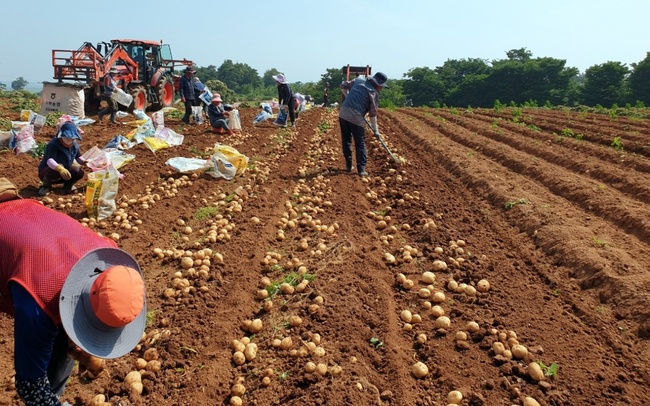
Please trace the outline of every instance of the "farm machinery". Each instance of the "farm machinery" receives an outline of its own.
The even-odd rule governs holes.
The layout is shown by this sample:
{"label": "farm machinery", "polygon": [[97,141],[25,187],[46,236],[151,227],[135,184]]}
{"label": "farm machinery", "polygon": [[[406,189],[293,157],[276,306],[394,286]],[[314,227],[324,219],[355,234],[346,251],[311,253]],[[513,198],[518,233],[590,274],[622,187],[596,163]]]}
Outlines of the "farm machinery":
{"label": "farm machinery", "polygon": [[180,75],[174,72],[177,66],[192,66],[192,61],[186,59],[178,60],[173,59],[170,46],[161,41],[126,39],[115,39],[108,42],[100,42],[96,46],[87,41],[77,50],[52,50],[52,64],[54,68],[54,78],[59,84],[72,82],[84,84],[84,111],[93,111],[99,108],[100,97],[104,92],[102,79],[109,70],[114,67],[119,71],[114,77],[119,87],[134,98],[129,110],[137,109],[144,111],[148,108],[156,110],[173,105]]}

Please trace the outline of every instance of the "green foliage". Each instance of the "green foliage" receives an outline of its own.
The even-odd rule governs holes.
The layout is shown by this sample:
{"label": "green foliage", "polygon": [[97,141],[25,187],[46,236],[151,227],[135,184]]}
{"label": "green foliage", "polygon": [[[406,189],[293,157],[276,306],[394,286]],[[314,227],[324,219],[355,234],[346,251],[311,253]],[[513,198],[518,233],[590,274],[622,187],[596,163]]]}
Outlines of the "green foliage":
{"label": "green foliage", "polygon": [[621,137],[615,136],[611,144],[611,146],[615,148],[618,151],[622,151],[624,150],[624,146],[620,138]]}
{"label": "green foliage", "polygon": [[0,118],[0,130],[4,131],[8,131],[11,130],[12,125],[11,124],[11,120],[1,117]]}
{"label": "green foliage", "polygon": [[324,121],[319,123],[318,128],[319,132],[325,133],[323,132],[325,132],[331,128],[330,124],[327,122]]}
{"label": "green foliage", "polygon": [[[272,282],[270,285],[265,288],[271,298],[276,295],[280,292],[280,286],[284,283],[289,284],[294,287],[298,285],[302,279],[312,281],[316,279],[316,276],[312,274],[305,274],[301,275],[295,272],[291,272],[283,277],[281,280]],[[284,269],[279,264],[277,270],[281,271]]]}
{"label": "green foliage", "polygon": [[31,152],[31,156],[34,157],[42,157],[44,154],[47,143],[45,142],[37,142],[35,146],[32,148]]}
{"label": "green foliage", "polygon": [[202,220],[216,216],[219,212],[219,207],[215,206],[205,206],[196,211],[193,215],[194,218],[198,220]]}
{"label": "green foliage", "polygon": [[563,128],[562,133],[561,131],[562,136],[569,137],[573,137],[574,135],[574,133],[572,129],[568,128]]}
{"label": "green foliage", "polygon": [[504,206],[506,210],[510,210],[512,208],[517,205],[524,204],[529,204],[529,201],[523,198],[520,198],[520,199],[513,201],[506,202]]}
{"label": "green foliage", "polygon": [[547,366],[541,361],[537,361],[535,362],[539,365],[543,372],[546,377],[556,377],[559,372],[559,365],[555,362]]}
{"label": "green foliage", "polygon": [[173,119],[180,119],[183,117],[184,113],[185,112],[181,110],[177,108],[178,109],[172,110],[170,110],[163,114],[166,116]]}
{"label": "green foliage", "polygon": [[13,109],[16,111],[26,110],[37,111],[39,110],[39,106],[35,100],[33,99],[22,99],[15,105],[17,106]]}
{"label": "green foliage", "polygon": [[494,111],[497,112],[498,112],[504,108],[504,105],[497,99],[495,99],[493,106]]}
{"label": "green foliage", "polygon": [[375,348],[380,348],[384,346],[384,342],[379,339],[375,337],[371,337],[369,341]]}
{"label": "green foliage", "polygon": [[63,114],[64,113],[58,112],[51,112],[53,113],[48,113],[46,116],[46,120],[45,125],[47,126],[56,127],[58,121]]}
{"label": "green foliage", "polygon": [[17,91],[22,90],[30,83],[27,81],[21,76],[16,79],[17,80],[12,81],[11,85],[12,89]]}
{"label": "green foliage", "polygon": [[592,241],[595,247],[602,248],[606,249],[608,247],[608,243],[605,241],[597,237],[593,237]]}

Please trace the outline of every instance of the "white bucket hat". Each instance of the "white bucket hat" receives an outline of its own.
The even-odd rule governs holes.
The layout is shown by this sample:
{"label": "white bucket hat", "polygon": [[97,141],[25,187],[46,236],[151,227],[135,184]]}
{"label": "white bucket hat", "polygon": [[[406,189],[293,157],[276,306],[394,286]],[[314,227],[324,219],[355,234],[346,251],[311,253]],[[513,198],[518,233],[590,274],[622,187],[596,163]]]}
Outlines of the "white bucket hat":
{"label": "white bucket hat", "polygon": [[109,359],[120,357],[130,352],[140,341],[146,325],[146,304],[144,283],[141,270],[136,260],[126,252],[115,248],[99,248],[85,254],[72,268],[63,286],[60,296],[59,310],[63,326],[69,338],[85,352],[96,357]]}
{"label": "white bucket hat", "polygon": [[287,84],[287,81],[284,75],[282,74],[278,74],[272,76],[278,83],[283,84]]}

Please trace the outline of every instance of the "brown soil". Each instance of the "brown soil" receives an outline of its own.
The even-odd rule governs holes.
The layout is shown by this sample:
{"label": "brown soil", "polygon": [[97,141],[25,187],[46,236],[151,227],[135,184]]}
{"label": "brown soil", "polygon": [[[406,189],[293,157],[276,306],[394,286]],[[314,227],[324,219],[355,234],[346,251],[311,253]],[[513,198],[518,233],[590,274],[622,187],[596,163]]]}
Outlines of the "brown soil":
{"label": "brown soil", "polygon": [[[650,175],[647,143],[650,120],[635,120],[628,139],[619,119],[575,114],[569,118],[572,130],[584,134],[583,140],[558,136],[568,125],[565,111],[524,110],[525,125],[513,122],[510,110],[495,115],[491,110],[403,109],[380,111],[380,130],[392,151],[407,161],[398,166],[369,134],[369,178],[344,173],[336,110],[315,108],[302,114],[295,132],[265,124],[254,128],[251,123],[257,109],[241,109],[243,134],[217,137],[202,126],[185,126],[178,120],[166,119],[167,126],[186,136],[183,145],[152,152],[141,144],[127,151],[137,158],[123,167],[118,196],[132,225],[139,219],[138,231],[126,231],[114,217],[91,226],[104,235],[119,234],[118,244],[137,258],[146,275],[150,321],[147,339],[129,355],[107,362],[107,369],[94,380],[75,372],[62,399],[83,406],[102,392],[113,405],[230,405],[232,385],[239,380],[246,389],[243,405],[446,405],[449,391],[462,391],[462,405],[523,405],[527,396],[544,405],[646,405],[650,396],[650,308]],[[87,216],[83,195],[38,197],[37,158],[5,151],[0,156],[0,175],[14,180],[25,198],[36,199],[81,221]],[[217,141],[232,146],[250,158],[250,170],[230,182],[200,173],[182,175],[164,163],[171,157],[203,157]],[[12,320],[1,316],[2,339],[0,405],[20,405],[9,383],[12,376]],[[143,373],[143,395],[130,394],[122,380],[148,348],[159,352],[162,370]],[[433,291],[445,292],[442,306],[452,325],[438,329],[425,299],[418,296],[425,270],[436,273]],[[223,256],[222,264],[213,256],[204,277],[188,277],[174,251],[194,255],[206,247]],[[310,281],[301,292],[275,294],[265,301],[257,298],[264,276],[276,285],[290,275]],[[103,145],[125,129],[96,123],[85,127],[81,150]],[[523,360],[494,355],[493,344],[513,337],[529,351]],[[236,366],[231,342],[245,337],[257,344],[256,358]],[[556,374],[536,383],[527,373],[527,364],[536,361],[560,366]],[[488,292],[452,291],[447,284],[451,280],[474,287],[484,278],[492,285]],[[406,309],[422,317],[409,332],[399,315]],[[262,331],[252,334],[241,329],[244,321],[258,318],[264,323]],[[430,373],[420,380],[412,376],[412,365],[419,360],[427,365]],[[455,339],[471,320],[480,326],[464,341]],[[185,272],[190,289],[175,288],[174,273]],[[305,371],[308,362],[327,365],[326,374]],[[273,339],[292,338],[291,349],[275,348]],[[406,290],[398,280],[399,273],[414,281],[415,287]],[[611,148],[612,134],[621,136],[625,150]],[[198,219],[211,205],[219,208],[217,216]],[[36,138],[45,142],[55,132],[47,126]],[[185,236],[178,220],[183,219],[194,231]],[[321,351],[308,349],[319,333]],[[9,110],[1,116],[17,121],[19,114]],[[449,268],[437,271],[435,260],[445,261]],[[292,327],[291,316],[299,316],[303,322]],[[397,259],[392,265],[384,257],[388,252]],[[426,334],[426,342],[417,343],[417,335]],[[218,230],[218,238],[209,238],[211,229]],[[163,250],[162,259],[153,253],[156,248]]]}

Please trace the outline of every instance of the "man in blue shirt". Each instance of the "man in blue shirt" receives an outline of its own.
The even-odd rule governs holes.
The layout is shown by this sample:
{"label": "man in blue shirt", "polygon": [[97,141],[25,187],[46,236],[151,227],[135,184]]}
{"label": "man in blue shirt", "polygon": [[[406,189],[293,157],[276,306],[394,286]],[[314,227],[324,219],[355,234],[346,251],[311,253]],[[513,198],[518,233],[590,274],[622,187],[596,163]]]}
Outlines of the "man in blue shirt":
{"label": "man in blue shirt", "polygon": [[184,104],[185,108],[185,113],[182,119],[183,123],[189,124],[189,119],[192,113],[192,106],[194,105],[195,95],[195,90],[193,81],[192,76],[196,73],[195,69],[191,67],[187,67],[184,71],[184,75],[180,78],[179,85],[179,92],[181,100]]}
{"label": "man in blue shirt", "polygon": [[379,93],[386,85],[387,77],[383,72],[378,72],[374,75],[361,83],[356,84],[350,88],[349,92],[342,105],[339,114],[339,122],[341,130],[342,144],[343,153],[346,163],[346,168],[347,172],[352,172],[352,141],[354,140],[358,176],[369,176],[366,170],[367,154],[365,142],[365,114],[369,115],[372,128],[377,133],[379,133],[377,122],[377,114],[379,102]]}

